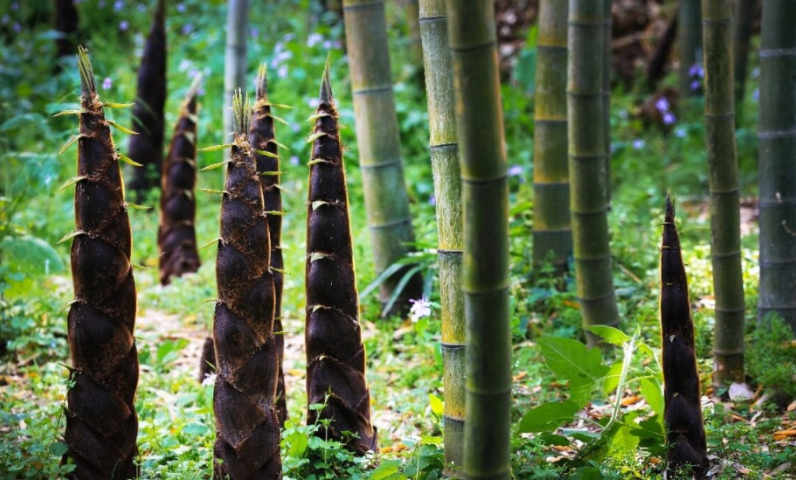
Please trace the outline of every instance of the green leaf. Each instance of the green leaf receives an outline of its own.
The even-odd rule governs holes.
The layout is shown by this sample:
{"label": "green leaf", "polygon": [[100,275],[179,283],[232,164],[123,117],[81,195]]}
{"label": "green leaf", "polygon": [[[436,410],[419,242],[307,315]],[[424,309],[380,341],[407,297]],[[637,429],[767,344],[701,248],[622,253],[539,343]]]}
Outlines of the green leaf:
{"label": "green leaf", "polygon": [[568,438],[564,436],[550,433],[548,432],[543,432],[536,437],[546,445],[561,446],[567,446],[571,444]]}
{"label": "green leaf", "polygon": [[88,177],[86,176],[75,176],[66,181],[66,182],[59,187],[59,191],[69,187],[70,186],[75,184],[82,180],[86,179]]}
{"label": "green leaf", "polygon": [[230,143],[228,144],[224,144],[200,148],[196,151],[201,152],[211,152],[221,150],[232,147],[234,144]]}
{"label": "green leaf", "polygon": [[305,454],[309,444],[309,439],[306,433],[299,431],[295,431],[287,436],[285,439],[289,446],[288,451],[288,456],[299,458]]}
{"label": "green leaf", "polygon": [[116,153],[118,161],[120,161],[129,165],[136,167],[143,167],[143,164],[137,162],[133,160],[119,151],[116,152]]}
{"label": "green leaf", "polygon": [[68,447],[65,443],[61,442],[55,442],[50,445],[49,450],[52,455],[56,457],[59,457],[65,454],[68,449]]}
{"label": "green leaf", "polygon": [[108,124],[112,126],[122,132],[127,134],[134,135],[138,135],[138,132],[136,132],[123,126],[112,120],[106,120]]}
{"label": "green leaf", "polygon": [[589,349],[581,343],[571,339],[556,337],[542,337],[538,341],[547,364],[555,373],[569,381],[573,401],[582,406],[589,400],[593,388],[603,379],[610,369],[602,363],[602,357],[599,348],[593,348]]}
{"label": "green leaf", "polygon": [[395,480],[408,478],[405,476],[400,474],[400,470],[401,464],[400,460],[389,460],[383,461],[376,469],[372,471],[369,477],[370,480]]}
{"label": "green leaf", "polygon": [[640,390],[645,400],[655,414],[663,416],[664,408],[664,399],[662,387],[657,379],[649,378],[644,378],[640,380]]}
{"label": "green leaf", "polygon": [[266,157],[279,159],[280,158],[278,155],[268,151],[267,150],[253,149],[255,153]]}
{"label": "green leaf", "polygon": [[521,420],[519,426],[519,433],[525,433],[550,432],[555,430],[564,423],[571,422],[581,408],[572,401],[565,401],[563,402],[551,403],[543,404],[534,408],[525,414]]}
{"label": "green leaf", "polygon": [[590,326],[586,326],[585,329],[603,338],[607,343],[618,346],[622,346],[623,343],[629,342],[631,337],[614,327],[602,325],[592,325]]}
{"label": "green leaf", "polygon": [[224,161],[209,165],[200,169],[199,171],[202,172],[219,168],[226,164],[227,164],[231,162],[230,160],[225,160],[227,161]]}
{"label": "green leaf", "polygon": [[443,416],[444,412],[444,403],[440,398],[433,394],[429,394],[429,397],[431,409],[434,414],[439,417]]}
{"label": "green leaf", "polygon": [[606,394],[610,394],[611,392],[615,391],[619,383],[623,366],[623,362],[624,361],[620,360],[612,364],[607,374],[606,374],[603,386],[603,390]]}
{"label": "green leaf", "polygon": [[104,101],[106,102],[102,102],[103,107],[112,108],[127,108],[131,107],[135,105],[134,103],[122,103],[110,102]]}

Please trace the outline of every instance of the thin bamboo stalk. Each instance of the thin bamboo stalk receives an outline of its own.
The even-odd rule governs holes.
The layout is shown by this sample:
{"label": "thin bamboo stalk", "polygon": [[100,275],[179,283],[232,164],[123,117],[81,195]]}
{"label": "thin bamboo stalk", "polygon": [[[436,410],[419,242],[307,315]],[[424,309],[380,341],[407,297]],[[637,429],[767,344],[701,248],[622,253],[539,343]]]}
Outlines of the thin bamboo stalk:
{"label": "thin bamboo stalk", "polygon": [[760,55],[760,113],[758,137],[759,142],[760,240],[760,287],[758,305],[758,313],[760,320],[771,311],[779,315],[796,331],[796,301],[793,294],[796,289],[796,163],[796,85],[793,80],[796,76],[796,29],[792,28],[796,20],[796,3],[788,0],[766,0],[763,5],[763,22]]}
{"label": "thin bamboo stalk", "polygon": [[567,257],[572,251],[572,233],[569,208],[570,192],[567,153],[567,109],[566,84],[568,3],[560,0],[541,0],[539,8],[536,84],[534,115],[535,128],[534,149],[534,197],[533,260],[536,267],[550,261],[557,273],[563,273],[567,267]]}
{"label": "thin bamboo stalk", "polygon": [[509,283],[508,210],[508,189],[493,1],[487,0],[447,0],[448,33],[452,59],[457,129],[460,148],[464,226],[463,286],[466,324],[466,379],[464,469],[464,477],[475,479],[506,479],[510,477],[511,395],[511,347],[508,292]]}
{"label": "thin bamboo stalk", "polygon": [[[365,202],[376,271],[380,273],[409,252],[408,244],[414,240],[400,149],[399,132],[395,110],[383,0],[343,0],[343,7],[357,137]],[[422,290],[422,276],[415,275],[396,304],[396,312],[405,309],[408,298],[419,298]],[[380,285],[380,300],[387,303],[406,270],[400,270]]]}
{"label": "thin bamboo stalk", "polygon": [[309,177],[305,281],[306,299],[305,341],[307,360],[307,372],[306,383],[308,407],[314,404],[326,404],[322,410],[308,409],[307,422],[312,424],[320,420],[330,420],[331,424],[318,434],[343,442],[345,431],[358,433],[358,438],[347,438],[347,448],[360,455],[377,448],[377,433],[371,422],[370,395],[365,376],[366,355],[362,340],[359,318],[359,304],[356,286],[344,164],[339,134],[338,118],[329,78],[329,67],[327,62],[319,97],[319,104],[313,117],[312,152]]}
{"label": "thin bamboo stalk", "polygon": [[[55,0],[54,23],[54,29],[61,35],[55,40],[56,46],[56,55],[59,60],[65,57],[71,56],[75,50],[75,43],[79,25],[79,15],[73,0]],[[61,71],[61,67],[60,63],[56,63],[55,69],[56,73]]]}
{"label": "thin bamboo stalk", "polygon": [[445,403],[444,418],[444,440],[446,471],[451,475],[456,475],[460,472],[464,459],[465,371],[465,337],[464,304],[462,289],[462,254],[463,244],[461,199],[462,193],[455,111],[455,101],[453,87],[453,72],[447,34],[447,17],[444,0],[420,0],[419,21],[423,49],[429,117],[430,137],[429,148],[434,179],[438,233],[438,252]]}
{"label": "thin bamboo stalk", "polygon": [[693,69],[702,67],[702,44],[700,0],[680,0],[679,9],[678,32],[679,70],[678,69],[680,95],[684,98],[694,96],[697,90],[692,88],[692,83],[695,79],[692,74]]}
{"label": "thin bamboo stalk", "polygon": [[675,212],[671,198],[667,195],[660,259],[660,281],[661,285],[660,310],[662,341],[662,363],[664,379],[664,418],[667,429],[667,470],[670,478],[686,478],[682,470],[689,470],[699,478],[703,478],[708,466],[706,439],[701,412],[700,387],[694,340],[694,328],[691,315],[687,280],[675,220]]}
{"label": "thin bamboo stalk", "polygon": [[603,18],[603,70],[602,68],[603,82],[602,86],[603,94],[603,123],[605,151],[605,166],[606,172],[605,176],[606,200],[608,210],[611,211],[611,200],[612,196],[611,187],[611,130],[610,126],[611,112],[611,85],[612,57],[612,8],[613,0],[603,0],[604,5]]}
{"label": "thin bamboo stalk", "polygon": [[711,221],[711,242],[715,304],[714,356],[715,362],[714,383],[721,385],[731,382],[744,382],[744,293],[741,260],[740,237],[740,191],[736,156],[732,48],[731,34],[732,10],[731,0],[702,0],[703,31],[705,51],[705,117],[709,166],[709,178]]}
{"label": "thin bamboo stalk", "polygon": [[233,115],[232,102],[234,93],[238,90],[246,88],[247,44],[248,16],[249,0],[228,0],[227,16],[224,85],[223,122],[223,143],[227,143],[233,134]]}
{"label": "thin bamboo stalk", "polygon": [[[604,3],[587,0],[570,0],[568,40],[569,47],[567,92],[568,98],[568,136],[571,216],[576,274],[577,294],[580,302],[584,326],[599,325],[618,326],[619,319],[613,284],[607,215],[605,153],[603,75],[604,58],[603,53]],[[600,339],[587,332],[588,344],[596,344]]]}
{"label": "thin bamboo stalk", "polygon": [[256,81],[257,95],[249,136],[250,145],[255,149],[255,159],[263,193],[265,210],[272,213],[268,215],[270,242],[270,263],[274,280],[275,296],[274,329],[278,362],[278,378],[275,404],[280,422],[283,426],[287,416],[286,395],[283,369],[284,345],[284,335],[281,315],[284,278],[283,270],[284,266],[281,243],[282,217],[282,207],[281,192],[279,188],[280,172],[280,160],[278,156],[278,144],[276,140],[272,105],[268,99],[266,66],[261,64]]}
{"label": "thin bamboo stalk", "polygon": [[735,85],[735,99],[738,116],[740,116],[743,102],[747,72],[749,45],[750,38],[752,33],[752,28],[757,6],[757,0],[735,0],[734,24],[733,33],[733,56],[735,67],[734,71]]}

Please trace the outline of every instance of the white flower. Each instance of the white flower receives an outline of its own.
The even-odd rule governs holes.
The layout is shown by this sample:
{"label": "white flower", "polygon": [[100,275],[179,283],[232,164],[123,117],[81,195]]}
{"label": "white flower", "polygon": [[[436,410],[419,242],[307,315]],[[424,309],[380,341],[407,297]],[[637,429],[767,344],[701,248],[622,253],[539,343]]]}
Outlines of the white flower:
{"label": "white flower", "polygon": [[217,375],[215,374],[207,374],[202,382],[203,387],[204,386],[213,386],[215,382]]}
{"label": "white flower", "polygon": [[425,317],[430,316],[431,312],[431,304],[425,296],[420,299],[416,300],[409,300],[412,305],[409,315],[413,322],[417,322],[421,318]]}

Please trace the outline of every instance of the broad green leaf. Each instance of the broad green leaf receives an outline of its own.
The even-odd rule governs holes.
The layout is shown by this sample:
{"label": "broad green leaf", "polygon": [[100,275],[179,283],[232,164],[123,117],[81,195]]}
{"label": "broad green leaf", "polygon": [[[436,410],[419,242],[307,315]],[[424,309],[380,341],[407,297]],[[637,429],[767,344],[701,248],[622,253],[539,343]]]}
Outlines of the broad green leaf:
{"label": "broad green leaf", "polygon": [[308,435],[300,431],[296,431],[287,436],[286,440],[289,445],[288,455],[292,457],[302,457],[305,453],[309,444]]}
{"label": "broad green leaf", "polygon": [[429,394],[430,405],[433,413],[439,417],[443,416],[444,410],[444,403],[440,398],[433,394]]}
{"label": "broad green leaf", "polygon": [[388,460],[386,461],[382,461],[380,465],[374,470],[373,470],[368,478],[371,480],[385,480],[404,479],[408,477],[400,474],[400,470],[401,464],[400,460]]}
{"label": "broad green leaf", "polygon": [[593,325],[585,327],[585,329],[599,336],[608,343],[613,345],[620,346],[624,343],[629,342],[631,337],[614,327],[602,325]]}
{"label": "broad green leaf", "polygon": [[593,348],[589,349],[581,343],[571,339],[556,337],[542,337],[538,341],[547,364],[557,375],[570,381],[570,388],[574,401],[579,405],[584,405],[589,399],[593,388],[600,382],[610,369],[602,363],[602,357],[599,348]]}
{"label": "broad green leaf", "polygon": [[623,365],[623,361],[620,360],[612,364],[608,372],[605,377],[605,380],[603,386],[603,391],[607,394],[609,394],[616,390],[619,382]]}
{"label": "broad green leaf", "polygon": [[549,432],[553,431],[563,424],[572,420],[580,408],[573,401],[565,401],[563,402],[542,404],[526,413],[521,420],[519,426],[519,433]]}
{"label": "broad green leaf", "polygon": [[640,380],[640,390],[645,400],[655,414],[663,416],[664,408],[664,398],[661,384],[656,379],[648,378],[644,378]]}
{"label": "broad green leaf", "polygon": [[570,445],[570,441],[567,437],[560,435],[554,434],[547,432],[543,432],[545,433],[541,433],[536,437],[540,440],[546,445],[562,446],[566,446]]}

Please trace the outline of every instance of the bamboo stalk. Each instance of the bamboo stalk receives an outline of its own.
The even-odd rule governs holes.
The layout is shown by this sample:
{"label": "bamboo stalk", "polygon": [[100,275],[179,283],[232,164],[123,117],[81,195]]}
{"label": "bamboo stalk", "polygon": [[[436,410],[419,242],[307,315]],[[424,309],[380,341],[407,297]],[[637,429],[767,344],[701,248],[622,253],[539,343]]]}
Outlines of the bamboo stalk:
{"label": "bamboo stalk", "polygon": [[120,155],[115,152],[109,125],[95,87],[95,77],[86,50],[78,46],[78,65],[81,77],[81,106],[77,161],[78,179],[74,197],[76,232],[72,234],[71,263],[75,299],[70,306],[67,320],[68,336],[72,362],[67,396],[65,442],[68,448],[61,462],[76,465],[69,478],[136,478],[139,472],[135,462],[138,452],[136,444],[138,422],[135,407],[135,393],[140,372],[134,334],[136,310],[136,290],[131,261],[132,238],[119,162]]}
{"label": "bamboo stalk", "polygon": [[680,95],[684,98],[692,97],[696,94],[696,90],[692,88],[692,83],[695,79],[691,73],[693,68],[702,68],[702,44],[700,0],[680,0],[679,9],[678,32],[679,69],[678,71]]}
{"label": "bamboo stalk", "polygon": [[[359,154],[368,225],[373,250],[375,269],[378,274],[406,255],[409,250],[408,244],[414,240],[400,149],[400,140],[394,101],[383,0],[344,0],[343,7]],[[396,305],[396,312],[406,308],[408,298],[419,298],[422,290],[422,277],[417,273],[407,286]],[[387,303],[408,267],[390,276],[380,287],[380,301]]]}
{"label": "bamboo stalk", "polygon": [[572,233],[569,210],[570,192],[567,153],[567,109],[566,84],[568,3],[558,0],[541,0],[539,9],[536,84],[536,92],[534,102],[534,196],[533,260],[536,267],[550,261],[558,274],[567,270],[567,257],[572,251]]}
{"label": "bamboo stalk", "polygon": [[457,133],[460,145],[464,226],[463,288],[464,294],[466,326],[466,378],[464,472],[465,478],[510,478],[511,394],[511,346],[509,312],[508,188],[493,2],[489,0],[447,0],[448,34],[452,60],[456,111]]}
{"label": "bamboo stalk", "polygon": [[201,264],[197,248],[195,227],[196,201],[195,197],[197,138],[197,93],[201,80],[201,75],[197,75],[180,109],[180,114],[163,167],[161,182],[160,223],[158,239],[160,279],[162,285],[169,285],[171,276],[179,277],[186,273],[196,272]]}
{"label": "bamboo stalk", "polygon": [[[271,106],[268,97],[266,66],[262,63],[256,80],[257,96],[249,136],[250,145],[255,149],[269,154],[255,152],[254,156],[263,193],[265,209],[268,212],[282,212],[281,191],[279,187],[280,176],[279,171],[280,163]],[[282,426],[287,418],[286,396],[283,370],[284,344],[284,335],[281,315],[284,278],[282,271],[284,267],[281,244],[282,216],[278,213],[268,215],[270,243],[270,263],[274,280],[275,296],[274,330],[278,360],[276,402],[277,413]]]}
{"label": "bamboo stalk", "polygon": [[[54,17],[54,29],[61,35],[55,40],[56,46],[56,55],[58,61],[62,58],[71,56],[75,50],[75,43],[79,25],[79,15],[73,0],[55,0]],[[59,61],[55,67],[56,73],[61,71],[61,66]]]}
{"label": "bamboo stalk", "polygon": [[233,131],[233,115],[232,102],[234,93],[239,89],[246,89],[247,44],[248,16],[249,0],[228,0],[226,32],[225,68],[224,73],[223,134],[223,143],[227,143],[230,136],[234,136]]}
{"label": "bamboo stalk", "polygon": [[[568,135],[571,212],[577,291],[585,326],[600,325],[618,326],[619,319],[613,284],[607,215],[605,153],[603,77],[602,72],[604,63],[603,48],[604,3],[587,0],[570,0],[568,40],[569,47],[567,92],[568,98]],[[587,332],[587,338],[590,345],[598,343],[600,339]]]}
{"label": "bamboo stalk", "polygon": [[703,478],[708,468],[707,448],[701,410],[700,389],[694,341],[694,328],[691,315],[687,281],[675,220],[675,213],[671,198],[667,194],[666,209],[661,246],[660,267],[661,290],[660,305],[662,344],[662,363],[664,379],[664,418],[667,429],[667,473],[672,478],[686,478],[682,470],[689,470],[699,478]]}
{"label": "bamboo stalk", "polygon": [[737,112],[739,117],[741,115],[746,82],[749,45],[755,15],[757,6],[757,0],[735,0],[734,24],[733,33],[733,57],[735,64],[734,72],[735,84],[735,99]]}
{"label": "bamboo stalk", "polygon": [[[326,404],[322,410],[308,409],[307,422],[312,424],[320,420],[332,420],[331,424],[318,434],[340,441],[346,438],[348,448],[359,455],[377,449],[377,432],[371,423],[370,395],[365,376],[365,351],[362,343],[349,216],[347,191],[337,112],[332,95],[328,62],[323,77],[314,123],[309,182],[307,228],[307,254],[305,274],[306,304],[305,341],[307,360],[307,372],[306,383],[308,407],[314,404]],[[343,437],[345,431],[358,433],[358,438]]]}
{"label": "bamboo stalk", "polygon": [[277,383],[278,357],[273,328],[275,295],[273,275],[270,268],[270,242],[267,216],[253,150],[247,136],[251,112],[248,100],[244,101],[239,90],[233,99],[235,137],[227,169],[221,207],[220,232],[216,270],[218,296],[214,316],[213,335],[215,343],[218,374],[214,385],[213,406],[217,434],[214,449],[214,479],[219,480],[229,478],[233,480],[254,478],[281,479],[280,426],[274,401]]}
{"label": "bamboo stalk", "polygon": [[736,155],[731,27],[731,0],[702,0],[703,29],[705,52],[705,117],[709,166],[709,177],[711,220],[711,242],[715,304],[714,357],[715,361],[714,384],[724,385],[730,382],[744,383],[743,359],[744,355],[744,294],[741,261],[740,236],[740,191]]}
{"label": "bamboo stalk", "polygon": [[610,126],[611,112],[611,85],[612,57],[612,8],[613,0],[603,0],[603,60],[603,67],[602,71],[603,79],[602,87],[603,99],[603,123],[605,151],[605,174],[606,202],[608,210],[611,211],[611,200],[612,196],[611,187],[611,130]]}
{"label": "bamboo stalk", "polygon": [[760,249],[760,287],[758,305],[758,314],[760,319],[770,312],[778,313],[796,332],[796,301],[793,296],[796,286],[796,164],[793,160],[796,156],[796,85],[793,81],[796,76],[796,31],[793,27],[796,16],[796,3],[786,0],[765,0],[763,7],[763,22],[760,55],[760,110],[759,133]]}
{"label": "bamboo stalk", "polygon": [[419,20],[424,59],[426,89],[428,102],[430,135],[429,148],[434,179],[438,233],[438,251],[445,403],[444,418],[444,441],[446,470],[449,475],[459,475],[464,459],[465,369],[465,339],[464,304],[462,290],[462,189],[457,136],[451,59],[447,34],[447,17],[444,0],[420,0]]}
{"label": "bamboo stalk", "polygon": [[165,20],[165,0],[158,0],[150,32],[147,38],[138,74],[137,95],[132,111],[133,122],[132,129],[139,134],[130,137],[127,156],[144,167],[133,169],[133,178],[129,183],[129,189],[136,192],[139,200],[145,191],[160,185],[161,181],[165,124],[164,112],[167,93],[167,54]]}

